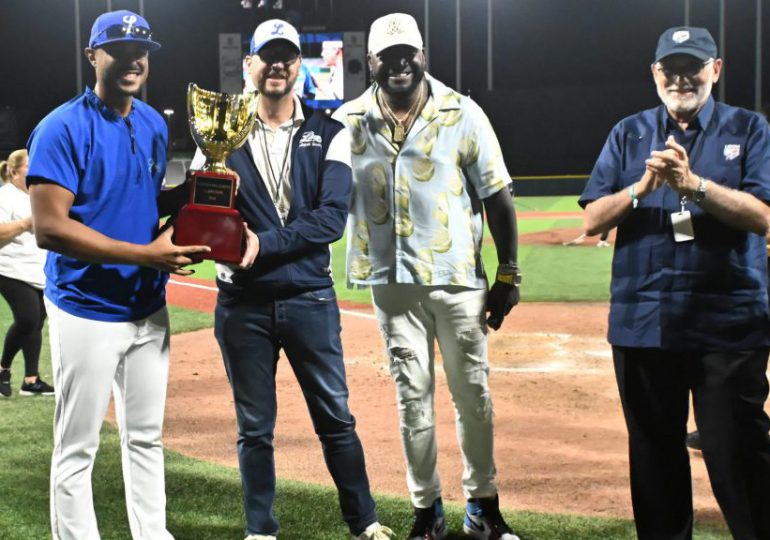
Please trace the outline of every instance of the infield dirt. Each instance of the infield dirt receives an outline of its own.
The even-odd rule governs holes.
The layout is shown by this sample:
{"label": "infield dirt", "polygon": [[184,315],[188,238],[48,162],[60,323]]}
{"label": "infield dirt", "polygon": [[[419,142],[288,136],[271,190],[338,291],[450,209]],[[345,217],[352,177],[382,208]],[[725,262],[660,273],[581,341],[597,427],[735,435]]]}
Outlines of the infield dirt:
{"label": "infield dirt", "polygon": [[[499,332],[490,333],[491,390],[495,408],[496,458],[502,505],[507,508],[598,516],[631,517],[627,464],[627,439],[612,368],[609,346],[606,342],[607,304],[522,304],[514,309]],[[190,456],[237,467],[235,448],[236,431],[232,398],[213,333],[210,329],[172,337],[172,361],[166,417],[165,441],[168,448]],[[374,492],[407,495],[394,391],[387,368],[384,348],[369,306],[343,305],[343,338],[351,406],[366,453],[370,481]],[[301,393],[287,361],[282,356],[277,377],[279,409],[275,442],[278,477],[325,484],[331,484]],[[453,410],[443,371],[437,366],[436,410],[439,447],[439,468],[446,500],[463,501],[461,483],[462,463],[455,437]],[[695,504],[699,522],[721,520],[718,508],[710,492],[705,468],[699,452],[691,453]],[[214,306],[215,292],[171,283],[167,289],[170,303],[190,308],[209,310]],[[560,238],[573,237],[568,230]]]}

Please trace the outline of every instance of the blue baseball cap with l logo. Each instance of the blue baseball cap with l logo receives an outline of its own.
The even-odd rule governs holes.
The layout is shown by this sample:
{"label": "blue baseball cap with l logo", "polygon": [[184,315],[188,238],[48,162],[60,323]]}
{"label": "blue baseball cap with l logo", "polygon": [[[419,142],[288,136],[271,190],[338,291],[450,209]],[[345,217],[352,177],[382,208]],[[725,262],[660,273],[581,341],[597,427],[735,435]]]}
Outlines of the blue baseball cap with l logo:
{"label": "blue baseball cap with l logo", "polygon": [[250,47],[250,54],[257,54],[259,50],[270,42],[279,39],[285,40],[293,45],[296,49],[298,53],[301,52],[299,35],[295,27],[283,20],[279,19],[273,19],[261,23],[256,29],[252,37]]}
{"label": "blue baseball cap with l logo", "polygon": [[120,10],[102,14],[95,21],[92,27],[89,42],[89,48],[95,49],[112,43],[127,42],[137,43],[148,50],[157,50],[162,46],[153,40],[149,23],[141,16],[127,10]]}

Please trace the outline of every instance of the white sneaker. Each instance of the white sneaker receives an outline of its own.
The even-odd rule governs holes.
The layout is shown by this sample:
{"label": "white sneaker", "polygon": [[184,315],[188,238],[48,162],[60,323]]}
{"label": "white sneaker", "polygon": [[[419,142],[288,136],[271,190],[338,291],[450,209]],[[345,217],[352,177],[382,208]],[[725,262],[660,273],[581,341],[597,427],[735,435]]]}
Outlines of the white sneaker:
{"label": "white sneaker", "polygon": [[351,534],[351,538],[354,540],[389,540],[394,537],[394,532],[390,529],[382,525],[378,522],[375,522],[367,527],[362,533],[356,536]]}
{"label": "white sneaker", "polygon": [[252,534],[254,535],[249,535],[244,539],[247,540],[277,540],[275,536],[271,535],[266,535]]}
{"label": "white sneaker", "polygon": [[605,247],[609,247],[612,245],[607,241],[603,240],[599,240],[596,245],[596,247],[602,248]]}
{"label": "white sneaker", "polygon": [[499,509],[499,499],[496,497],[469,499],[466,508],[466,512],[463,524],[463,532],[467,535],[478,540],[521,540],[506,523]]}

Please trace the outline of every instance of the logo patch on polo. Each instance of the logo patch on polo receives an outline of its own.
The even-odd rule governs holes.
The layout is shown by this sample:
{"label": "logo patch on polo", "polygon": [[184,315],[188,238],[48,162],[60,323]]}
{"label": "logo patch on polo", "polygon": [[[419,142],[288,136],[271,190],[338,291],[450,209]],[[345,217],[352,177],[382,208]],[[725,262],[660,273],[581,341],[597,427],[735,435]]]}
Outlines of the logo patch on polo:
{"label": "logo patch on polo", "polygon": [[303,134],[299,142],[298,148],[309,147],[322,147],[322,138],[320,135],[316,135],[313,131],[308,131]]}
{"label": "logo patch on polo", "polygon": [[681,31],[677,31],[672,34],[672,40],[677,43],[681,43],[688,40],[690,37],[690,32],[686,30],[679,30]]}
{"label": "logo patch on polo", "polygon": [[726,144],[724,147],[723,154],[726,160],[731,160],[735,159],[740,156],[741,148],[740,144]]}

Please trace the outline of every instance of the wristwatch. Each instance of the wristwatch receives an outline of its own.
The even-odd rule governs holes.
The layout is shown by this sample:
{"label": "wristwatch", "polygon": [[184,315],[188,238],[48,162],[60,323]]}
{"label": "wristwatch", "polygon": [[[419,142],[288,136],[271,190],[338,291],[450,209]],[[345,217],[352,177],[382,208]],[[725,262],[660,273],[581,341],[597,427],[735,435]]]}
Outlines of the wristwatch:
{"label": "wristwatch", "polygon": [[517,287],[521,286],[522,276],[521,272],[516,264],[500,264],[497,269],[496,277],[496,281]]}
{"label": "wristwatch", "polygon": [[705,199],[707,191],[707,187],[706,182],[707,182],[704,178],[699,176],[699,184],[695,191],[693,191],[692,198],[693,202],[697,203],[701,203]]}

